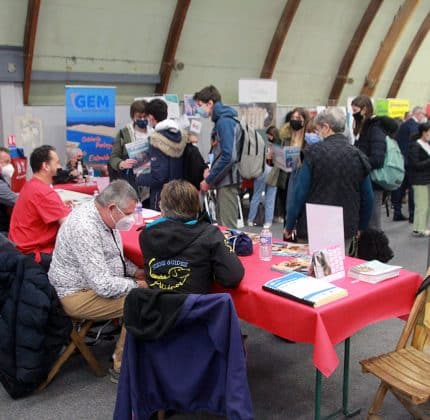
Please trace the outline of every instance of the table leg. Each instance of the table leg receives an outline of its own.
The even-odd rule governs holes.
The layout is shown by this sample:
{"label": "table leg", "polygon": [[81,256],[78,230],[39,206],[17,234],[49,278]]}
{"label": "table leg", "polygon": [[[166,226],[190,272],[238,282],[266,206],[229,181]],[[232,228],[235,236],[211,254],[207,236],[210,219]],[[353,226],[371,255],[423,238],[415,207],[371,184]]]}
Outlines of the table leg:
{"label": "table leg", "polygon": [[[344,343],[344,361],[343,378],[342,401],[342,408],[334,412],[328,416],[323,419],[330,419],[342,414],[346,417],[350,418],[359,414],[361,409],[359,408],[350,412],[348,408],[349,390],[349,375],[350,353],[350,338],[347,338]],[[321,399],[322,377],[321,373],[317,368],[316,371],[315,399],[315,414],[314,416],[315,420],[321,420]]]}

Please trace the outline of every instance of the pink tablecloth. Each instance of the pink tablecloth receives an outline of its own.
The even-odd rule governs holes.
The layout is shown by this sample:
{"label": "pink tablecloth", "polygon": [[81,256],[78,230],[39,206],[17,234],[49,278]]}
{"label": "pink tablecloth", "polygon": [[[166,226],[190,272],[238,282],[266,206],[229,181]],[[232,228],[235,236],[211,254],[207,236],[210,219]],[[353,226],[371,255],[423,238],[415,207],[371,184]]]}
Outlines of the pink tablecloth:
{"label": "pink tablecloth", "polygon": [[[245,276],[238,288],[227,290],[232,296],[239,318],[270,332],[294,341],[314,344],[313,364],[327,377],[333,373],[339,362],[334,346],[370,324],[387,319],[407,315],[413,303],[416,290],[422,280],[419,274],[405,270],[401,270],[400,276],[374,285],[362,282],[356,282],[349,277],[336,281],[335,284],[348,289],[349,296],[318,308],[313,308],[262,290],[262,285],[269,280],[282,275],[270,270],[271,265],[285,259],[285,257],[274,257],[271,262],[259,261],[257,244],[253,255],[241,258],[245,268]],[[142,267],[143,260],[138,243],[138,233],[134,230],[122,233],[125,255]],[[345,263],[346,269],[360,261],[346,257]],[[217,287],[215,291],[225,291]]]}
{"label": "pink tablecloth", "polygon": [[98,191],[98,187],[96,183],[67,183],[65,184],[55,184],[54,187],[56,189],[60,189],[72,191],[91,195],[96,191]]}

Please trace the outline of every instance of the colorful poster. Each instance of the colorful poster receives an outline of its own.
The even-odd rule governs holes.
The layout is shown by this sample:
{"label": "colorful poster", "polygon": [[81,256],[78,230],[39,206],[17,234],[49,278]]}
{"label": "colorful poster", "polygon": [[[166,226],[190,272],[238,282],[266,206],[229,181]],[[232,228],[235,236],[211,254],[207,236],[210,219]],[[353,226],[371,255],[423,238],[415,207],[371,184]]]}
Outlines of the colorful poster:
{"label": "colorful poster", "polygon": [[83,150],[84,162],[87,166],[91,166],[100,171],[104,172],[110,156],[115,135],[115,109],[116,87],[68,86],[66,86],[66,111],[67,141],[67,149],[79,148]]}
{"label": "colorful poster", "polygon": [[408,111],[410,106],[409,104],[409,100],[397,99],[379,99],[375,101],[375,114],[378,116],[388,116],[392,118],[399,118],[403,119]]}

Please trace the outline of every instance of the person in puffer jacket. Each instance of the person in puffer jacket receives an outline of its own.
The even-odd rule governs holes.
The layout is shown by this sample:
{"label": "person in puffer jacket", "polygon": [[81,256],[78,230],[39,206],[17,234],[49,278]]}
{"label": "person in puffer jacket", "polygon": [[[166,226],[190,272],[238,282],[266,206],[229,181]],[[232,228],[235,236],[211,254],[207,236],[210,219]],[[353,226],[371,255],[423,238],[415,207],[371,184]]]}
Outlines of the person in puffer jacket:
{"label": "person in puffer jacket", "polygon": [[153,127],[155,132],[151,134],[149,152],[151,164],[151,169],[149,173],[141,174],[137,179],[137,186],[146,186],[150,188],[150,209],[159,210],[159,203],[161,190],[164,184],[175,179],[181,179],[183,176],[183,154],[187,141],[186,135],[182,133],[177,122],[167,118],[167,103],[160,99],[153,99],[147,106],[146,110],[149,125]]}

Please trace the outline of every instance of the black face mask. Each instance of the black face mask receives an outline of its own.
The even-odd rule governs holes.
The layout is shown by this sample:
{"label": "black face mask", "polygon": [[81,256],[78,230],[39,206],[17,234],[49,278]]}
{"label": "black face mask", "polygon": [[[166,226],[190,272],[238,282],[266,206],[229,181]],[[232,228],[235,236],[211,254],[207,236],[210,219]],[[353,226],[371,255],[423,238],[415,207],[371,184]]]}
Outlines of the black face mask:
{"label": "black face mask", "polygon": [[297,131],[301,130],[304,126],[302,122],[299,120],[290,120],[290,125],[293,130]]}
{"label": "black face mask", "polygon": [[362,121],[364,117],[363,116],[360,111],[357,112],[353,113],[353,117],[355,121],[356,122],[358,123]]}
{"label": "black face mask", "polygon": [[146,119],[139,119],[134,122],[137,127],[141,129],[146,129],[148,125],[148,120]]}

